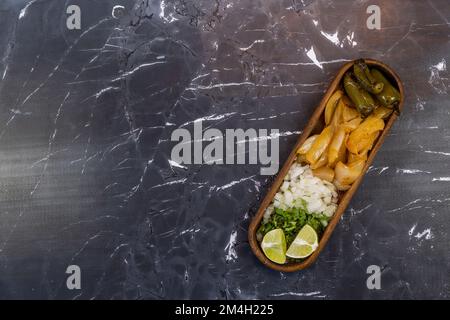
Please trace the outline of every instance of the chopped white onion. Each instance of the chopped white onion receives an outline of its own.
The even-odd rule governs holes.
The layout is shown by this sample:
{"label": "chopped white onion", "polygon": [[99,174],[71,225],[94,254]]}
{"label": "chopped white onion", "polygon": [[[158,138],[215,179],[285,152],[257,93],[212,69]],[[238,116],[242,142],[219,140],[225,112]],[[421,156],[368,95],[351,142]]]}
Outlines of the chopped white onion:
{"label": "chopped white onion", "polygon": [[308,212],[311,213],[319,213],[329,217],[333,215],[337,208],[337,198],[338,194],[333,184],[314,176],[312,171],[308,165],[302,167],[299,163],[294,163],[285,177],[282,185],[274,198],[274,202],[266,210],[264,216],[264,222],[268,221],[275,208],[279,208],[284,210],[302,206],[302,200],[306,203]]}

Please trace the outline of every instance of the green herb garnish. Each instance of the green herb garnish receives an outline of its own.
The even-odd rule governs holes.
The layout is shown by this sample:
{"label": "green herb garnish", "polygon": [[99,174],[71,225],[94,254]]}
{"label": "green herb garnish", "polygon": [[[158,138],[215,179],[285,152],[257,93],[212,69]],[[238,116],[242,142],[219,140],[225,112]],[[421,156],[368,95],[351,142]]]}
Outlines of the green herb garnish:
{"label": "green herb garnish", "polygon": [[301,228],[307,224],[311,226],[317,233],[320,238],[330,218],[322,214],[314,213],[309,213],[306,209],[306,203],[302,198],[302,207],[291,208],[284,210],[277,208],[276,207],[270,218],[266,223],[262,223],[258,231],[263,237],[269,231],[280,228],[284,231],[286,239],[287,247],[291,244],[297,235]]}

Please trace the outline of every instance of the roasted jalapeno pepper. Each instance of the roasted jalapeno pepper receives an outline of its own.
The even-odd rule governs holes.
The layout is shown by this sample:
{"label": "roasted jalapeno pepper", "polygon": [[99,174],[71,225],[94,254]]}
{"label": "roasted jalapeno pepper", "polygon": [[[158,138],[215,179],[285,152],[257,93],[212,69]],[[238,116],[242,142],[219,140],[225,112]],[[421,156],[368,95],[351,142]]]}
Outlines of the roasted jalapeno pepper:
{"label": "roasted jalapeno pepper", "polygon": [[354,80],[351,72],[347,72],[344,77],[344,88],[348,96],[352,101],[355,105],[356,108],[362,116],[362,117],[366,117],[372,113],[376,106],[375,102],[371,95],[366,91]]}
{"label": "roasted jalapeno pepper", "polygon": [[373,94],[378,94],[382,92],[384,85],[382,81],[377,81],[375,77],[373,77],[365,61],[361,59],[356,61],[353,67],[353,71],[356,79],[361,86],[363,88]]}
{"label": "roasted jalapeno pepper", "polygon": [[400,94],[397,89],[393,86],[391,84],[380,71],[376,69],[372,69],[371,72],[372,76],[379,82],[382,82],[384,86],[382,91],[378,94],[376,94],[376,98],[383,106],[396,109],[397,111],[397,106],[400,100]]}

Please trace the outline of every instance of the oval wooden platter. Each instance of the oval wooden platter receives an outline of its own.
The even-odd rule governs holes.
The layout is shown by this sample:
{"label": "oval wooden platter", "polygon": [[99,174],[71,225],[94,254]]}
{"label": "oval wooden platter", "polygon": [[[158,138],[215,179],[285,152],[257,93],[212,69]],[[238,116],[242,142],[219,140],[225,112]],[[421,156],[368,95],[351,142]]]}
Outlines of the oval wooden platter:
{"label": "oval wooden platter", "polygon": [[[275,263],[269,260],[264,254],[257,239],[256,234],[264,215],[265,210],[271,203],[275,195],[283,182],[284,178],[292,164],[296,161],[297,156],[296,152],[306,139],[313,134],[320,133],[324,126],[324,112],[327,102],[331,96],[341,85],[341,81],[345,73],[354,65],[353,61],[342,66],[307,124],[288,158],[284,164],[262,202],[256,214],[251,221],[248,232],[249,242],[252,250],[258,259],[266,266],[277,271],[288,272],[292,272],[304,269],[313,264],[326,244],[353,196],[357,190],[367,170],[372,163],[376,154],[383,143],[390,129],[398,116],[394,111],[386,121],[385,127],[383,131],[369,155],[365,166],[361,175],[352,185],[350,189],[344,192],[340,192],[339,197],[338,207],[321,238],[318,247],[311,256],[299,262],[283,264],[283,265]],[[399,89],[401,99],[397,109],[401,112],[404,102],[404,90],[403,85],[399,77],[392,68],[379,61],[371,59],[364,59],[367,65],[377,68],[382,71],[391,83]]]}

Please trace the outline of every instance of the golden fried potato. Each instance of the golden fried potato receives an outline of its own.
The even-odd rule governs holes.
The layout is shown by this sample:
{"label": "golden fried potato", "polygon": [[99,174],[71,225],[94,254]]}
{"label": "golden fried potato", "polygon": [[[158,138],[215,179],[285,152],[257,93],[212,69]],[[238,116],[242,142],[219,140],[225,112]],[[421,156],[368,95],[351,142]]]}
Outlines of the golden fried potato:
{"label": "golden fried potato", "polygon": [[376,108],[373,113],[374,116],[379,118],[381,119],[385,119],[389,117],[393,111],[393,109],[382,106],[380,106]]}
{"label": "golden fried potato", "polygon": [[323,130],[317,138],[316,138],[311,147],[306,154],[305,158],[309,164],[313,165],[314,164],[319,160],[328,147],[330,143],[333,136],[334,130],[333,126],[328,126]]}
{"label": "golden fried potato", "polygon": [[330,168],[334,168],[337,162],[340,161],[345,162],[346,150],[346,140],[348,137],[345,130],[342,124],[335,132],[332,140],[328,149],[328,165]]}
{"label": "golden fried potato", "polygon": [[341,162],[337,162],[335,169],[335,180],[341,185],[350,185],[360,176],[365,165],[366,161],[362,160],[359,160],[354,162],[347,165]]}
{"label": "golden fried potato", "polygon": [[334,170],[326,166],[322,166],[322,167],[315,169],[312,170],[314,176],[315,176],[323,180],[325,180],[329,182],[333,182],[335,173]]}
{"label": "golden fried potato", "polygon": [[343,95],[343,92],[340,90],[336,90],[332,95],[328,101],[326,105],[325,112],[325,124],[327,125],[330,123],[334,113],[339,101]]}
{"label": "golden fried potato", "polygon": [[314,135],[309,137],[308,137],[302,145],[297,151],[297,154],[305,155],[310,149],[316,139],[319,135]]}
{"label": "golden fried potato", "polygon": [[371,141],[373,144],[375,134],[379,131],[383,130],[385,125],[383,120],[372,115],[364,120],[356,129],[351,132],[346,144],[347,148],[350,152],[355,154],[359,154],[370,145]]}

